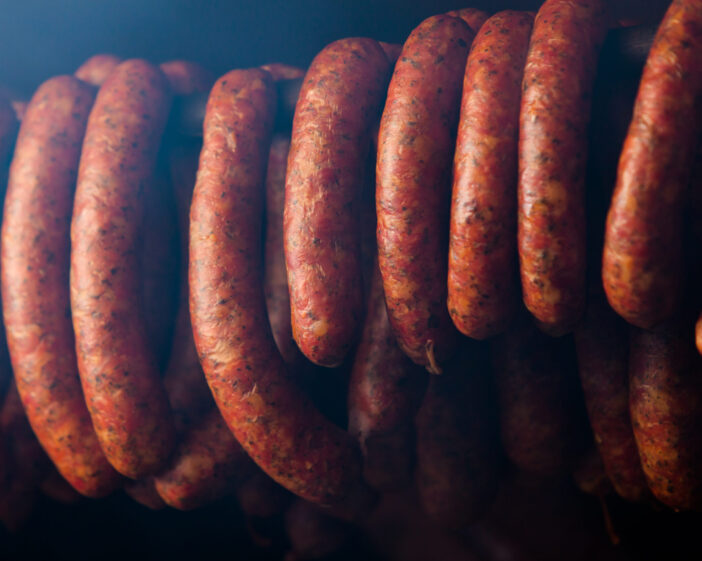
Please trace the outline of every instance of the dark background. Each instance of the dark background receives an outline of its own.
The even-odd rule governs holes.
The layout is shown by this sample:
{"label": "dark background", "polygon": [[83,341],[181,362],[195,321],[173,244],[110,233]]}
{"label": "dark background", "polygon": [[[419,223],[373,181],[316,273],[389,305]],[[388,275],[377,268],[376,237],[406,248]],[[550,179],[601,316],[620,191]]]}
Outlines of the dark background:
{"label": "dark background", "polygon": [[[274,60],[305,66],[324,45],[343,36],[363,35],[400,43],[422,19],[436,13],[469,5],[455,0],[310,0],[284,1],[264,0],[187,2],[180,0],[25,0],[14,2],[0,0],[0,83],[14,90],[23,97],[28,97],[41,82],[57,74],[71,73],[89,56],[103,51],[125,57],[144,57],[156,62],[177,58],[187,58],[203,64],[219,75],[235,67],[255,66]],[[669,0],[622,0],[609,2],[616,17],[647,20],[660,17]],[[492,11],[509,8],[535,10],[542,3],[538,0],[475,0],[470,5]]]}

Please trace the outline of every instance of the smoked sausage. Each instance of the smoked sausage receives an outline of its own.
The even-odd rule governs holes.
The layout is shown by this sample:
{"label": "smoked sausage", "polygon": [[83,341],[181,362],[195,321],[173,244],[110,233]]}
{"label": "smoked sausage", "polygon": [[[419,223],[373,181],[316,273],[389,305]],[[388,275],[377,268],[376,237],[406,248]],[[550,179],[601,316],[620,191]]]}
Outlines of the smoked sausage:
{"label": "smoked sausage", "polygon": [[98,87],[102,85],[110,74],[123,60],[115,55],[107,54],[97,54],[88,59],[75,71],[74,75],[79,79],[90,84]]}
{"label": "smoked sausage", "polygon": [[379,130],[376,181],[376,197],[378,257],[390,322],[402,350],[415,362],[426,367],[431,373],[441,373],[440,365],[452,352],[458,334],[453,325],[446,306],[446,282],[451,159],[457,126],[461,91],[461,79],[473,33],[463,20],[440,14],[424,20],[409,36],[395,65]]}
{"label": "smoked sausage", "polygon": [[380,110],[390,68],[388,60],[377,41],[366,38],[340,39],[326,47],[315,57],[306,73],[295,110],[286,179],[284,223],[285,251],[291,310],[293,336],[303,354],[315,364],[330,367],[339,366],[356,340],[363,313],[363,297],[360,256],[360,200],[363,184],[362,172],[369,148],[371,129]]}

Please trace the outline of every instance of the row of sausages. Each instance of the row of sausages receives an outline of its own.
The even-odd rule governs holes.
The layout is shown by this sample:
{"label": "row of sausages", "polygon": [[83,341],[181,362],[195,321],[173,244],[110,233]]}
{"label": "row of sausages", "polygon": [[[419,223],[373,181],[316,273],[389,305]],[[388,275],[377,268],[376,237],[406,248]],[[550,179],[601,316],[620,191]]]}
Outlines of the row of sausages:
{"label": "row of sausages", "polygon": [[[81,494],[100,498],[126,482],[133,495],[192,509],[257,473],[252,461],[287,490],[344,518],[356,518],[370,510],[376,494],[410,477],[415,454],[420,495],[427,510],[451,526],[461,526],[482,515],[498,491],[500,451],[492,437],[499,429],[506,455],[521,469],[548,474],[571,468],[583,447],[571,338],[551,338],[575,331],[575,346],[590,422],[607,475],[618,494],[635,502],[656,499],[678,510],[702,505],[702,466],[693,434],[700,423],[699,359],[692,344],[693,329],[673,301],[682,275],[682,214],[698,137],[702,11],[694,1],[674,0],[657,33],[641,82],[606,229],[601,291],[596,281],[588,296],[584,190],[590,105],[597,58],[608,24],[603,1],[547,0],[537,14],[467,10],[432,17],[419,24],[401,48],[364,38],[341,39],[322,49],[305,73],[289,137],[274,132],[277,81],[303,74],[282,64],[229,72],[216,81],[197,65],[97,57],[73,75],[54,78],[41,85],[25,109],[10,168],[2,229],[3,317],[17,389],[33,431],[62,476]],[[354,358],[349,385],[349,431],[327,420],[295,377],[303,361],[336,368],[352,353]],[[165,131],[173,96],[209,90],[201,144]],[[491,340],[500,421],[491,417],[492,377],[472,368],[485,348],[460,335]],[[14,112],[9,104],[0,113],[1,149],[12,148]],[[626,327],[609,307],[636,326],[627,345]],[[174,323],[163,314],[170,301],[178,312]],[[179,244],[185,260],[172,256]]]}

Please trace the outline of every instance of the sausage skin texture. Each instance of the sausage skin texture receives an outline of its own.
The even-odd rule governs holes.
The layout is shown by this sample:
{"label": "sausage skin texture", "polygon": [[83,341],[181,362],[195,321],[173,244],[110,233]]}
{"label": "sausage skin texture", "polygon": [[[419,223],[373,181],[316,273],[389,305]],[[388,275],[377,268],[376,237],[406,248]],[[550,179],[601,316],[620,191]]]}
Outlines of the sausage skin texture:
{"label": "sausage skin texture", "polygon": [[517,213],[516,197],[519,106],[523,70],[533,19],[530,13],[506,11],[489,18],[475,38],[466,64],[454,163],[450,226],[448,278],[448,308],[455,325],[463,334],[478,339],[485,339],[504,330],[516,312],[519,299],[516,247]]}
{"label": "sausage skin texture", "polygon": [[672,316],[680,302],[683,278],[682,233],[684,197],[697,150],[701,127],[702,105],[699,101],[702,91],[702,6],[697,2],[674,0],[659,27],[648,56],[639,87],[632,119],[619,161],[616,185],[607,219],[603,257],[602,277],[607,297],[614,310],[630,323],[642,328],[651,328]]}
{"label": "sausage skin texture", "polygon": [[599,50],[607,29],[604,0],[547,0],[536,15],[524,72],[520,116],[518,204],[518,242],[522,288],[524,302],[543,330],[554,336],[570,332],[584,312],[586,292],[585,176],[587,152],[587,133],[590,117],[591,97]]}
{"label": "sausage skin texture", "polygon": [[408,359],[399,348],[388,320],[380,274],[376,262],[369,297],[365,323],[360,343],[356,351],[349,383],[348,400],[348,430],[359,441],[364,458],[364,479],[375,489],[385,491],[402,488],[411,482],[414,460],[414,439],[413,420],[426,387],[426,373]]}
{"label": "sausage skin texture", "polygon": [[467,347],[458,353],[442,375],[430,377],[429,386],[416,418],[417,434],[417,484],[420,500],[424,510],[443,526],[453,529],[463,529],[483,516],[497,495],[499,478],[499,440],[494,398],[490,389],[489,371],[469,367],[466,373],[466,365],[473,363],[488,366],[490,360],[479,360]]}
{"label": "sausage skin texture", "polygon": [[274,338],[279,351],[286,363],[292,366],[300,363],[302,356],[293,338],[291,319],[290,296],[288,288],[284,248],[283,218],[285,202],[285,179],[290,140],[286,136],[277,134],[272,138],[268,159],[265,184],[266,202],[266,221],[264,267],[264,289],[269,320]]}
{"label": "sausage skin texture", "polygon": [[177,448],[169,468],[155,477],[155,489],[168,506],[182,510],[189,510],[200,507],[224,496],[235,489],[237,482],[250,475],[255,467],[240,445],[233,436],[216,408],[212,409],[197,426],[190,428]]}
{"label": "sausage skin texture", "polygon": [[567,472],[570,467],[574,449],[572,403],[569,386],[575,381],[575,361],[568,340],[563,339],[553,340],[538,331],[527,318],[521,316],[507,332],[494,340],[492,344],[493,363],[498,396],[502,445],[509,459],[522,470],[543,475],[550,475]]}
{"label": "sausage skin texture", "polygon": [[441,373],[440,363],[451,355],[458,336],[446,307],[446,283],[451,162],[459,111],[462,76],[469,47],[474,35],[464,20],[440,14],[423,21],[410,35],[395,66],[379,130],[376,178],[376,201],[378,254],[389,318],[400,347],[417,364],[424,365],[431,373]]}
{"label": "sausage skin texture", "polygon": [[29,104],[19,133],[9,178],[2,229],[2,282],[3,312],[8,344],[18,390],[31,425],[41,444],[66,480],[80,493],[92,497],[102,497],[116,488],[121,480],[102,452],[88,412],[79,379],[70,309],[69,280],[70,256],[70,226],[75,185],[81,148],[89,113],[95,98],[95,88],[71,76],[58,76],[40,85]]}
{"label": "sausage skin texture", "polygon": [[364,488],[360,484],[360,455],[350,436],[324,418],[294,384],[275,345],[266,314],[262,277],[262,227],[264,175],[275,105],[273,81],[267,72],[257,69],[232,71],[221,77],[210,92],[204,124],[203,148],[190,213],[190,306],[195,342],[208,383],[225,421],[245,450],[267,474],[294,493],[315,502],[328,504],[361,497]]}
{"label": "sausage skin texture", "polygon": [[463,9],[448,11],[446,15],[459,18],[466,22],[473,32],[477,34],[489,17],[489,14],[481,10],[473,8],[463,8]]}
{"label": "sausage skin texture", "polygon": [[698,441],[702,423],[702,359],[695,351],[690,328],[682,322],[660,328],[655,332],[631,327],[629,371],[631,419],[641,461],[650,489],[658,500],[676,510],[699,510],[702,506],[702,447]]}
{"label": "sausage skin texture", "polygon": [[174,428],[166,395],[160,379],[155,357],[149,344],[141,308],[140,260],[145,190],[150,188],[158,149],[170,105],[170,90],[165,77],[157,68],[142,60],[134,59],[120,64],[101,87],[89,118],[79,168],[71,231],[72,248],[70,278],[71,302],[80,376],[88,408],[101,445],[110,463],[122,474],[137,479],[157,471],[168,458],[174,444]]}
{"label": "sausage skin texture", "polygon": [[74,74],[77,78],[94,86],[101,86],[105,81],[111,72],[122,62],[122,58],[109,54],[97,54],[88,59],[76,70]]}
{"label": "sausage skin texture", "polygon": [[575,332],[575,340],[579,374],[594,438],[608,477],[617,493],[626,500],[640,502],[650,497],[636,446],[629,411],[628,346],[628,335],[626,325],[607,304],[603,293],[590,293],[586,315]]}
{"label": "sausage skin texture", "polygon": [[293,336],[303,354],[316,365],[338,367],[356,340],[363,313],[363,297],[360,256],[360,198],[364,179],[362,173],[368,152],[371,130],[382,104],[390,67],[386,56],[377,41],[366,38],[348,38],[331,43],[316,56],[306,73],[295,110],[286,179],[284,223],[285,251],[290,298]]}

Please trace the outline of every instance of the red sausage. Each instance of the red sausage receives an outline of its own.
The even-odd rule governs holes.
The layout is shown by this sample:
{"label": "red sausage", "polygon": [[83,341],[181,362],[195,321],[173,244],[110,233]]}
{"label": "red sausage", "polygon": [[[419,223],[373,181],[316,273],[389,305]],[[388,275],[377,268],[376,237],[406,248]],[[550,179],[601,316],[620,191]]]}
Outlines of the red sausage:
{"label": "red sausage", "polygon": [[98,87],[102,85],[113,70],[122,62],[122,58],[109,54],[97,54],[88,59],[75,71],[74,75],[81,80]]}
{"label": "red sausage", "polygon": [[448,308],[455,325],[465,335],[479,339],[490,337],[504,330],[516,312],[518,299],[516,244],[517,216],[516,194],[519,105],[522,74],[534,16],[524,12],[504,11],[490,18],[475,38],[466,64],[454,164],[450,227],[448,277]]}
{"label": "red sausage", "polygon": [[518,241],[523,298],[526,306],[538,321],[541,328],[552,335],[561,335],[571,330],[584,311],[586,286],[585,175],[587,151],[587,133],[590,117],[590,101],[599,50],[607,29],[604,0],[547,0],[537,14],[525,66],[520,116],[518,207]]}
{"label": "red sausage", "polygon": [[170,411],[153,352],[149,346],[140,299],[140,249],[145,189],[150,189],[158,148],[170,105],[170,91],[165,77],[157,68],[142,60],[135,59],[124,62],[115,69],[101,88],[89,118],[80,162],[71,231],[72,242],[70,280],[72,310],[79,370],[88,408],[101,445],[109,461],[119,472],[136,479],[157,471],[168,458],[173,446],[174,430]]}
{"label": "red sausage", "polygon": [[620,158],[615,189],[607,219],[602,276],[607,297],[614,310],[630,323],[643,328],[650,328],[671,317],[680,303],[683,277],[682,234],[684,196],[693,165],[702,126],[701,103],[702,87],[702,6],[698,1],[674,0],[659,27],[648,56],[639,87],[632,119]]}
{"label": "red sausage", "polygon": [[465,8],[457,10],[453,10],[446,13],[447,15],[459,18],[466,22],[473,32],[477,34],[489,17],[489,14],[481,10],[473,8]]}
{"label": "red sausage", "polygon": [[137,481],[129,481],[125,484],[124,489],[125,493],[136,502],[152,510],[160,510],[164,508],[166,504],[156,491],[154,480],[151,476]]}
{"label": "red sausage", "polygon": [[575,331],[575,339],[580,379],[583,389],[591,427],[608,477],[618,494],[629,501],[641,501],[648,498],[649,494],[634,438],[629,410],[628,367],[628,343],[626,326],[608,306],[601,290],[590,294],[587,311],[584,320]]}
{"label": "red sausage", "polygon": [[701,509],[702,505],[702,446],[699,437],[702,426],[702,358],[695,352],[689,324],[684,322],[660,328],[655,332],[631,328],[629,371],[631,419],[641,461],[650,489],[658,500],[676,510]]}
{"label": "red sausage", "polygon": [[414,440],[413,419],[426,386],[426,375],[404,355],[398,346],[388,320],[380,274],[376,262],[368,302],[368,308],[361,340],[355,354],[348,392],[349,432],[359,440],[364,457],[364,478],[375,489],[386,491],[405,487],[411,480],[414,457]]}
{"label": "red sausage", "polygon": [[368,152],[371,130],[383,101],[389,67],[388,61],[377,41],[365,38],[350,38],[337,41],[327,46],[315,57],[306,74],[295,110],[286,181],[284,232],[287,271],[291,308],[293,336],[303,354],[316,364],[330,367],[339,366],[355,341],[363,313],[363,297],[361,281],[359,207],[363,181],[362,173]]}
{"label": "red sausage", "polygon": [[274,342],[266,314],[262,278],[262,226],[264,174],[275,105],[274,84],[268,73],[261,69],[234,70],[220,78],[210,92],[204,124],[204,141],[190,215],[190,306],[195,342],[205,374],[218,406],[229,427],[246,451],[265,472],[289,490],[314,502],[328,504],[346,500],[358,501],[366,496],[360,482],[360,455],[350,436],[324,419],[292,382]]}
{"label": "red sausage", "polygon": [[101,449],[86,406],[78,375],[73,330],[69,311],[70,221],[80,152],[87,121],[95,96],[95,89],[72,76],[58,76],[40,85],[29,104],[19,134],[9,178],[2,229],[2,289],[4,322],[18,390],[34,432],[60,472],[75,489],[86,496],[100,497],[114,491],[121,479],[108,462]]}
{"label": "red sausage", "polygon": [[489,359],[480,356],[478,349],[464,349],[451,360],[442,376],[430,376],[429,386],[416,418],[417,434],[417,484],[420,500],[425,511],[446,528],[463,529],[483,516],[497,495],[499,476],[499,443],[494,398],[490,390]]}
{"label": "red sausage", "polygon": [[563,339],[553,340],[536,329],[526,317],[520,317],[505,334],[494,340],[492,347],[493,363],[497,384],[501,432],[503,448],[511,461],[523,470],[546,475],[564,473],[570,466],[575,446],[574,427],[570,386],[575,380],[575,362],[569,340]]}
{"label": "red sausage", "polygon": [[214,76],[210,71],[198,64],[187,60],[172,60],[161,64],[160,68],[169,80],[173,93],[177,95],[188,95],[198,92],[208,92],[214,81]]}
{"label": "red sausage", "polygon": [[283,217],[285,201],[285,180],[287,160],[290,143],[290,139],[282,135],[275,135],[272,140],[268,160],[265,183],[266,201],[266,221],[264,267],[264,289],[269,321],[276,344],[285,362],[290,365],[299,364],[302,356],[293,338],[291,320],[290,297],[288,288],[284,249]]}
{"label": "red sausage", "polygon": [[270,73],[274,81],[299,79],[304,76],[305,72],[302,68],[282,63],[267,63],[260,67]]}
{"label": "red sausage", "polygon": [[391,80],[379,130],[376,198],[378,254],[389,318],[401,349],[414,361],[434,373],[441,373],[440,363],[449,357],[457,339],[457,333],[451,322],[446,305],[447,236],[450,201],[450,165],[458,119],[462,75],[473,33],[461,19],[440,15],[425,20],[411,34],[405,43]]}

